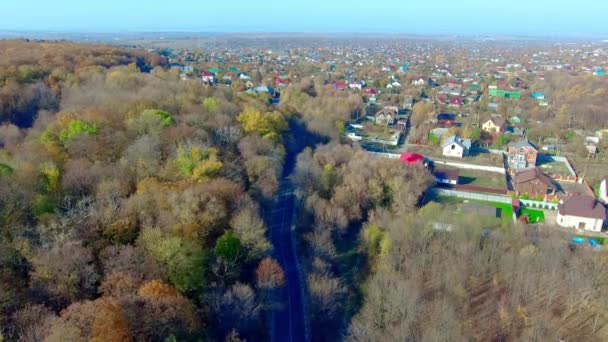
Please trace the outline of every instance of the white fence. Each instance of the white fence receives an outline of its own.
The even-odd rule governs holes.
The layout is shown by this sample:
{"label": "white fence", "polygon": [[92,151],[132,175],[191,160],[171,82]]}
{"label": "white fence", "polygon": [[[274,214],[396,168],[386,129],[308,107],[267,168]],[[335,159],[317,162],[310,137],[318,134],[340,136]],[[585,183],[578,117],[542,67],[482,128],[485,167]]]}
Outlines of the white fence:
{"label": "white fence", "polygon": [[434,164],[439,165],[439,164],[444,165],[450,166],[463,169],[478,170],[496,173],[505,174],[505,169],[500,167],[496,167],[486,166],[471,164],[454,162],[448,161],[434,160]]}
{"label": "white fence", "polygon": [[[550,162],[552,161],[561,162],[565,164],[568,170],[568,171],[572,177],[577,177],[576,173],[567,158],[558,156],[548,156],[540,155],[539,153],[539,159],[542,159]],[[539,161],[541,160],[537,160],[537,164]]]}
{"label": "white fence", "polygon": [[544,209],[557,210],[558,206],[558,204],[550,202],[529,200],[519,199],[520,202],[527,207],[532,208]]}
{"label": "white fence", "polygon": [[[448,161],[438,160],[433,160],[435,165],[445,165],[463,169],[478,170],[490,172],[499,173],[505,175],[505,169],[500,167],[496,167],[479,165],[464,163]],[[401,155],[399,154],[389,153],[373,152],[369,152],[369,153],[382,157],[393,159],[399,159]]]}
{"label": "white fence", "polygon": [[374,152],[369,151],[368,153],[382,157],[392,159],[399,159],[401,155],[399,154],[390,153]]}
{"label": "white fence", "polygon": [[556,156],[552,156],[551,159],[562,162],[566,165],[569,172],[571,176],[576,177],[576,172],[575,172],[567,158],[563,157]]}
{"label": "white fence", "polygon": [[468,192],[450,189],[434,188],[428,189],[428,194],[432,195],[436,195],[462,198],[466,199],[483,201],[490,202],[495,202],[509,204],[512,202],[512,199],[508,197],[497,195],[487,194]]}
{"label": "white fence", "polygon": [[[431,188],[428,192],[429,195],[436,195],[461,198],[475,200],[491,202],[495,202],[509,204],[512,202],[512,198],[504,196],[488,194],[476,193],[451,189],[435,188]],[[519,199],[520,202],[525,206],[531,208],[557,210],[558,204],[550,202]]]}

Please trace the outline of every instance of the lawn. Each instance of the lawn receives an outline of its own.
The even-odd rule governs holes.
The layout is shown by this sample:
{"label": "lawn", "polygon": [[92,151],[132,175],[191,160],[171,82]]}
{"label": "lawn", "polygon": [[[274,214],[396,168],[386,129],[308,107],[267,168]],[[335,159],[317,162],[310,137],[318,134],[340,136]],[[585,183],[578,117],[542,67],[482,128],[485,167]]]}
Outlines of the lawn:
{"label": "lawn", "polygon": [[[497,227],[505,224],[509,224],[513,222],[513,212],[510,203],[502,203],[477,200],[469,200],[461,198],[449,196],[435,196],[431,198],[428,198],[429,202],[433,202],[441,204],[443,209],[441,213],[437,213],[436,219],[443,219],[447,222],[459,224],[461,222],[469,222],[471,214],[467,213],[461,211],[461,206],[465,201],[478,203],[494,207],[500,209],[500,218],[492,217],[481,215],[474,215],[476,221],[486,227]],[[447,212],[447,216],[443,214]]]}
{"label": "lawn", "polygon": [[367,122],[363,126],[362,133],[363,131],[366,138],[372,138],[377,137],[381,139],[390,139],[396,132],[395,130],[388,127]]}
{"label": "lawn", "polygon": [[505,176],[497,173],[494,173],[481,171],[464,169],[460,169],[459,184],[468,184],[477,186],[490,188],[497,189],[505,189],[507,188]]}
{"label": "lawn", "polygon": [[502,219],[506,221],[512,222],[513,218],[512,219],[513,214],[512,207],[510,203],[490,202],[486,202],[480,201],[478,202],[490,205],[491,205],[497,208],[501,209],[501,219]]}
{"label": "lawn", "polygon": [[535,210],[527,208],[523,208],[519,211],[521,216],[526,215],[528,215],[529,221],[527,221],[531,223],[544,222],[545,218],[544,216],[544,212],[539,210]]}
{"label": "lawn", "polygon": [[565,163],[558,161],[553,161],[549,162],[542,162],[538,163],[538,167],[545,172],[548,173],[556,174],[565,176],[569,176],[571,175]]}

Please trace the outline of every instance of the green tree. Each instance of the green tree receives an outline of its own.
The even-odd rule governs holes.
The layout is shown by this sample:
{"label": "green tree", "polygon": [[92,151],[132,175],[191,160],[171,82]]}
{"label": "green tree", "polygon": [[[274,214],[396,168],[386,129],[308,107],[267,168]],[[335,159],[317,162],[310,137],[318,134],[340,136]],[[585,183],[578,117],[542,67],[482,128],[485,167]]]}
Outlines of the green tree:
{"label": "green tree", "polygon": [[64,142],[68,142],[72,140],[76,137],[82,134],[92,135],[97,133],[98,129],[96,124],[92,124],[79,120],[72,120],[67,127],[61,130],[58,135],[59,141]]}
{"label": "green tree", "polygon": [[172,115],[167,112],[156,109],[146,109],[139,115],[126,121],[129,129],[136,132],[141,135],[146,134],[158,134],[164,128],[172,125],[174,122]]}
{"label": "green tree", "polygon": [[9,165],[2,163],[0,163],[0,176],[7,176],[12,174],[13,172],[13,167],[12,169]]}
{"label": "green tree", "polygon": [[52,199],[48,196],[39,194],[35,196],[33,203],[33,212],[36,217],[40,217],[46,214],[52,214],[55,210],[55,204]]}
{"label": "green tree", "polygon": [[216,242],[215,249],[215,253],[217,257],[222,259],[228,262],[234,262],[241,256],[242,248],[241,242],[234,232],[230,231],[226,231]]}
{"label": "green tree", "polygon": [[187,240],[181,237],[175,236],[167,236],[161,232],[159,228],[147,228],[141,234],[138,240],[138,244],[150,253],[159,263],[163,268],[166,279],[182,292],[194,292],[201,289],[204,285],[205,255],[203,248],[191,240]]}
{"label": "green tree", "polygon": [[470,138],[473,141],[477,141],[481,138],[482,130],[478,128],[476,128],[471,131]]}

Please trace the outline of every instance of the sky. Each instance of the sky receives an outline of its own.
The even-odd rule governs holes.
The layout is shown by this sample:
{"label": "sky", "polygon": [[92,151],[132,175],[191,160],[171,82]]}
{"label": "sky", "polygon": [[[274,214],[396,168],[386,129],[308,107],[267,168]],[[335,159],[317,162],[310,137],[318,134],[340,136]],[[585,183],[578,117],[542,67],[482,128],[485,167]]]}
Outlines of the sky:
{"label": "sky", "polygon": [[608,1],[602,0],[437,0],[264,0],[258,1],[244,0],[0,0],[0,31],[133,32],[153,32],[176,31],[201,32],[279,32],[346,33],[359,32],[382,33],[481,35],[504,34],[537,36],[542,35],[595,36],[608,35]]}

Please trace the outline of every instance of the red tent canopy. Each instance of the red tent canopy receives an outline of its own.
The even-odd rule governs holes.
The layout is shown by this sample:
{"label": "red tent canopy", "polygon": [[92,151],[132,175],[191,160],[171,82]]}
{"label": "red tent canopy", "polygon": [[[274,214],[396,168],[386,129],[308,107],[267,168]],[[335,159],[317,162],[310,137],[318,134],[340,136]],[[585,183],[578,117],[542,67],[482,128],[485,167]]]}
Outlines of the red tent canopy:
{"label": "red tent canopy", "polygon": [[400,160],[405,162],[409,164],[414,164],[423,163],[423,162],[425,158],[423,155],[416,153],[410,152],[406,152],[408,153],[405,153],[400,156]]}

